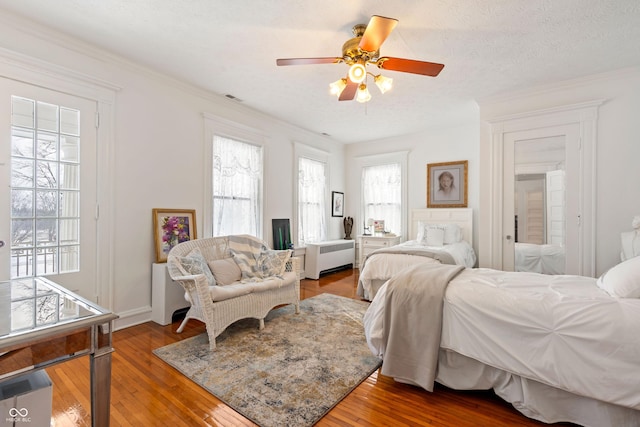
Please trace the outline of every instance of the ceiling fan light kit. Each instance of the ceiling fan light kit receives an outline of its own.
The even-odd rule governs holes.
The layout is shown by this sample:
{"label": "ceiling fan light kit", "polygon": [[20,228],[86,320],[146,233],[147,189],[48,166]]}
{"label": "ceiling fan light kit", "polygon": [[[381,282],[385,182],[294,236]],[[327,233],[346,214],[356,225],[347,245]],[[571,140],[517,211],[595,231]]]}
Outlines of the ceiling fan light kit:
{"label": "ceiling fan light kit", "polygon": [[374,65],[381,69],[424,75],[434,77],[438,75],[444,66],[443,64],[391,57],[380,57],[379,48],[398,23],[396,19],[373,15],[368,24],[357,24],[352,29],[354,37],[344,43],[342,49],[342,57],[300,58],[277,59],[276,64],[280,66],[294,65],[338,63],[343,62],[350,66],[346,79],[342,78],[330,84],[330,94],[338,96],[339,101],[354,100],[361,102],[368,102],[371,98],[366,83],[367,75],[371,75],[382,94],[392,89],[393,79],[380,75],[375,75],[367,71],[366,65]]}
{"label": "ceiling fan light kit", "polygon": [[364,103],[368,102],[371,98],[371,94],[370,94],[366,85],[367,84],[361,83],[359,86],[356,97],[356,101],[361,102],[359,103]]}
{"label": "ceiling fan light kit", "polygon": [[340,95],[347,85],[347,80],[346,78],[342,78],[330,84],[330,93],[333,95],[340,96]]}
{"label": "ceiling fan light kit", "polygon": [[367,73],[365,66],[361,63],[354,63],[350,68],[348,73],[348,77],[352,82],[360,84],[365,80]]}

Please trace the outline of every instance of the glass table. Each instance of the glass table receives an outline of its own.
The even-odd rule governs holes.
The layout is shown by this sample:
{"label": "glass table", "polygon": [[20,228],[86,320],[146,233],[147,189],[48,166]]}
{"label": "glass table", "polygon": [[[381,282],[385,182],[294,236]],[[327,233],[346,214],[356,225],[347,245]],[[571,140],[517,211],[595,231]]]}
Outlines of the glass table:
{"label": "glass table", "polygon": [[110,401],[112,334],[113,321],[117,315],[77,295],[63,287],[45,278],[35,277],[0,282],[0,381],[18,376],[26,372],[42,369],[71,359],[87,355],[90,357],[91,417],[93,426],[108,426],[110,419]]}

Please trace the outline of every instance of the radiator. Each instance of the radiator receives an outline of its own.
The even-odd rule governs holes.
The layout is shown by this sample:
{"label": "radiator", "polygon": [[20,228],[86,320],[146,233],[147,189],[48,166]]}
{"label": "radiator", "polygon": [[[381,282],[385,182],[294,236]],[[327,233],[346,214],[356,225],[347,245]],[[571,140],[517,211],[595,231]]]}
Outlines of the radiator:
{"label": "radiator", "polygon": [[325,272],[348,265],[353,265],[355,261],[355,240],[333,240],[315,243],[310,243],[306,245],[305,263],[305,278],[318,279],[321,273]]}

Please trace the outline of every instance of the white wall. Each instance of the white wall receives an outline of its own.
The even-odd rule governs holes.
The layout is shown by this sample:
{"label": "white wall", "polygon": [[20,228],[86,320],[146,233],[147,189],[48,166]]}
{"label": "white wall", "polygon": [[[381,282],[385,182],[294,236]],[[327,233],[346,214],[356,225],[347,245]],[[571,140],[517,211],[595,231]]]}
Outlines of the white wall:
{"label": "white wall", "polygon": [[[640,157],[640,121],[638,117],[640,106],[640,70],[629,69],[616,72],[520,91],[480,102],[482,125],[480,152],[487,152],[491,140],[490,129],[485,120],[498,117],[601,99],[606,100],[599,110],[597,123],[596,178],[596,193],[597,209],[595,221],[596,233],[596,276],[601,274],[620,260],[620,232],[631,230],[632,217],[640,213],[640,168],[638,164]],[[486,168],[481,170],[480,180],[484,199],[491,197],[488,188],[489,172]],[[480,248],[480,260],[482,266],[483,252],[488,250],[488,239],[481,237]],[[483,227],[485,218],[481,218],[479,227]]]}
{"label": "white wall", "polygon": [[[294,142],[320,147],[329,153],[331,190],[344,191],[343,145],[282,122],[234,101],[180,83],[58,34],[30,27],[28,23],[0,17],[0,48],[43,61],[44,68],[57,66],[110,82],[121,88],[116,94],[111,153],[113,162],[107,187],[111,193],[111,206],[101,206],[101,212],[111,212],[111,237],[99,243],[104,251],[112,254],[104,274],[111,289],[112,301],[110,308],[121,316],[116,326],[121,327],[150,320],[151,298],[151,268],[155,258],[152,229],[152,208],[195,209],[199,236],[203,238],[203,203],[205,188],[204,175],[204,112],[251,128],[265,137],[265,168],[264,239],[271,243],[271,218],[293,218],[294,212],[292,193],[295,172],[292,159]],[[329,238],[341,238],[342,229],[340,217],[329,221]]]}
{"label": "white wall", "polygon": [[[361,178],[359,169],[350,167],[358,157],[402,151],[409,151],[408,160],[408,209],[427,207],[427,164],[463,160],[468,160],[468,207],[474,208],[474,223],[476,223],[479,200],[479,118],[477,110],[461,116],[457,125],[445,128],[435,128],[416,134],[346,145],[345,150],[346,179],[347,187],[345,194],[345,213],[354,217],[354,237],[363,233],[363,219],[359,218],[360,188]],[[477,227],[474,227],[474,246],[477,251]],[[415,239],[415,236],[403,236],[405,240]]]}

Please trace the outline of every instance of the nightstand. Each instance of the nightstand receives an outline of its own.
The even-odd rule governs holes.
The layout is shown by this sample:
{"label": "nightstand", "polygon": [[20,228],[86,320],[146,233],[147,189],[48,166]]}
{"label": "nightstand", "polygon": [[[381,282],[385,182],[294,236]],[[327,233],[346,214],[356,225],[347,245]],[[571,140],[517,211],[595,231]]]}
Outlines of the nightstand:
{"label": "nightstand", "polygon": [[401,236],[388,236],[366,235],[358,236],[359,250],[359,260],[358,267],[360,268],[362,264],[365,257],[372,252],[377,249],[394,246],[400,243]]}

